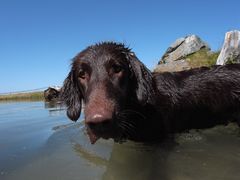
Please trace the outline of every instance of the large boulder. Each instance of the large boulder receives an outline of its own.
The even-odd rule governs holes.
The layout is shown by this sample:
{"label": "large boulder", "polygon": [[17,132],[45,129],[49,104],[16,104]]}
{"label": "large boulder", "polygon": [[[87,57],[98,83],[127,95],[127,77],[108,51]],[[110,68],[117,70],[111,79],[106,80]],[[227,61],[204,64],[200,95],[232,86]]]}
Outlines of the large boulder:
{"label": "large boulder", "polygon": [[50,87],[44,91],[44,95],[45,101],[49,102],[52,101],[58,101],[61,88],[57,86],[53,86],[55,87]]}
{"label": "large boulder", "polygon": [[209,46],[198,37],[199,36],[193,35],[189,35],[184,38],[180,38],[175,41],[167,50],[158,63],[158,65],[154,71],[162,72],[167,71],[179,71],[189,69],[190,67],[189,63],[186,61],[186,57],[202,49],[206,49],[208,51],[210,50]]}
{"label": "large boulder", "polygon": [[234,30],[235,31],[230,31],[226,33],[224,43],[219,56],[218,57],[216,64],[218,65],[222,65],[232,63],[240,63],[240,31]]}

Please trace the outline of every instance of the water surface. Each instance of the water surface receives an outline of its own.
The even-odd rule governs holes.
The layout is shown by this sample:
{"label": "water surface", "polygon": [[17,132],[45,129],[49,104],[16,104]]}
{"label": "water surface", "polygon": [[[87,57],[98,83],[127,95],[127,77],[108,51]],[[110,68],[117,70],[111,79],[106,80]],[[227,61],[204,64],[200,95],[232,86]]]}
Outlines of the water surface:
{"label": "water surface", "polygon": [[110,140],[100,140],[94,145],[90,144],[84,132],[84,127],[82,122],[76,123],[69,121],[60,107],[42,102],[13,102],[9,103],[0,103],[0,180],[40,180],[44,179],[55,180],[90,180],[94,179],[113,180],[150,180],[158,179],[167,180],[211,180],[215,179],[222,180],[239,180],[240,174],[240,134],[239,129],[234,123],[227,126],[218,126],[214,128],[199,131],[193,130],[188,133],[177,135],[174,142],[170,140],[161,144],[145,144],[130,142],[131,141],[121,144],[117,144]]}

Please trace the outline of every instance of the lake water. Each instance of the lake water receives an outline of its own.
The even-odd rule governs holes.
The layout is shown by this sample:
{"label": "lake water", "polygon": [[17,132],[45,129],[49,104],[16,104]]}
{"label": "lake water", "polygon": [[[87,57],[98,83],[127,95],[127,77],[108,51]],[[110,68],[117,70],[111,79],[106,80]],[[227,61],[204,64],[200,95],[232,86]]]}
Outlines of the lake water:
{"label": "lake water", "polygon": [[90,144],[87,137],[84,132],[83,122],[73,123],[67,119],[64,112],[59,107],[41,102],[6,102],[0,104],[0,180],[66,180],[92,180],[96,179],[111,180],[153,180],[157,179],[166,180],[239,180],[240,176],[240,133],[239,129],[235,124],[231,124],[226,127],[220,126],[205,130],[197,131],[193,130],[188,133],[184,133],[176,136],[176,140],[154,145],[129,142],[121,144],[117,144],[110,140],[100,140],[94,145]]}

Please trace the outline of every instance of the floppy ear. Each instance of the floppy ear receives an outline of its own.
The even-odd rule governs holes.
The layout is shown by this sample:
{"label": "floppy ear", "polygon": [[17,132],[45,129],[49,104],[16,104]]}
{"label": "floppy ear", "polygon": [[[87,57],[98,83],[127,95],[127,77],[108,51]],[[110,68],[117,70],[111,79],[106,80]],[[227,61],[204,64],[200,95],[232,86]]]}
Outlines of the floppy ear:
{"label": "floppy ear", "polygon": [[127,52],[127,58],[129,61],[130,70],[132,71],[132,75],[136,82],[136,94],[139,102],[144,105],[148,103],[150,104],[154,104],[155,100],[155,94],[153,78],[152,74],[148,68],[141,62],[140,62],[136,56],[133,52],[129,52],[128,54]]}
{"label": "floppy ear", "polygon": [[71,71],[68,75],[68,76],[65,80],[63,86],[61,90],[60,97],[67,107],[67,115],[71,120],[76,121],[80,117],[82,104],[82,95],[77,84],[75,80],[74,81],[73,71]]}

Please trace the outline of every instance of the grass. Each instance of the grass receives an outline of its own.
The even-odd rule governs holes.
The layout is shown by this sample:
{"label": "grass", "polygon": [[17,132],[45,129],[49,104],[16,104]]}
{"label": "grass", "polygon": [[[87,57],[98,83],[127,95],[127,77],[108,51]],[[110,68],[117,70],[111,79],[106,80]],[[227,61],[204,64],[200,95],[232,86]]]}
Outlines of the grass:
{"label": "grass", "polygon": [[38,92],[24,93],[12,94],[4,95],[0,95],[0,101],[13,101],[28,100],[32,101],[39,100],[44,100],[44,96],[42,91]]}
{"label": "grass", "polygon": [[197,52],[192,54],[185,57],[191,68],[193,68],[205,66],[209,67],[210,66],[215,65],[218,57],[220,53],[219,51],[217,52],[211,52],[206,49],[202,49]]}

